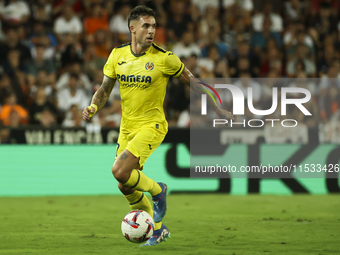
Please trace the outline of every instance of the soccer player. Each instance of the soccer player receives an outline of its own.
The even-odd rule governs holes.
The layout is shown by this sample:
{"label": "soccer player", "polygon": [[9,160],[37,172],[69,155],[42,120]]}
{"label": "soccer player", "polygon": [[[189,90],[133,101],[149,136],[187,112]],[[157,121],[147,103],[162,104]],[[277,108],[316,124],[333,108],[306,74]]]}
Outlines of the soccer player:
{"label": "soccer player", "polygon": [[[83,110],[83,119],[88,120],[100,109],[104,106],[108,99],[116,80],[119,80],[121,100],[122,116],[115,160],[111,170],[118,183],[119,188],[129,202],[131,209],[139,209],[144,210],[154,217],[155,225],[154,235],[143,245],[156,245],[165,240],[171,234],[165,225],[161,222],[166,213],[167,206],[166,201],[167,186],[163,183],[157,182],[149,178],[142,172],[144,164],[148,158],[162,142],[168,130],[168,124],[164,116],[163,105],[167,83],[170,76],[176,77],[184,84],[190,86],[190,80],[193,76],[176,55],[159,47],[153,43],[156,25],[155,14],[153,10],[145,6],[138,6],[131,10],[128,19],[128,24],[131,34],[131,43],[124,44],[113,49],[103,69],[104,76],[102,84],[93,97],[90,106]],[[212,99],[208,99],[209,104],[221,118],[232,118],[231,113],[214,105]],[[202,92],[198,88],[203,85],[197,84],[191,87],[199,96]],[[153,202],[153,209],[148,199],[142,192],[150,192]]]}

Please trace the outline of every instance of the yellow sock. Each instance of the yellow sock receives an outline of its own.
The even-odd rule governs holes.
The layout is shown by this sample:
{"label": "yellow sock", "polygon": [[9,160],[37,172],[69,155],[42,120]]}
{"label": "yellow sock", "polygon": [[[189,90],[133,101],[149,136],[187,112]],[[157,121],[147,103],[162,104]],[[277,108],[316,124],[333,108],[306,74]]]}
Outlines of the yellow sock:
{"label": "yellow sock", "polygon": [[157,195],[157,194],[161,193],[162,189],[161,188],[154,180],[147,177],[142,171],[135,169],[133,169],[131,173],[130,177],[126,183],[123,185],[128,186],[134,189],[139,191],[148,192],[153,196]]}
{"label": "yellow sock", "polygon": [[140,191],[138,191],[136,190],[133,194],[127,195],[125,195],[125,196],[129,203],[132,210],[138,209],[146,211],[148,213],[153,217],[153,211],[150,203],[148,198]]}
{"label": "yellow sock", "polygon": [[[129,203],[132,210],[138,209],[143,210],[147,212],[153,217],[153,211],[149,200],[141,191],[137,191],[137,189],[133,194],[127,195],[125,195],[125,196]],[[154,230],[160,229],[162,225],[162,224],[160,221],[159,223],[155,223],[155,227]]]}
{"label": "yellow sock", "polygon": [[161,228],[162,224],[162,222],[156,223],[155,221],[155,225],[154,230],[157,230]]}

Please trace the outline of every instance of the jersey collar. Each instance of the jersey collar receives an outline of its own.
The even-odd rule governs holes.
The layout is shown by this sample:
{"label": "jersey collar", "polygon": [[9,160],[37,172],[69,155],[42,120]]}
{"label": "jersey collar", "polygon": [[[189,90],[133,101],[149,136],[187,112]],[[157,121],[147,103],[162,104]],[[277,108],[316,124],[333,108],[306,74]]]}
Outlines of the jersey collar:
{"label": "jersey collar", "polygon": [[149,47],[149,49],[145,52],[140,54],[135,54],[132,49],[132,42],[130,45],[130,50],[132,55],[136,57],[139,57],[145,55],[146,53],[147,52],[148,52],[153,45]]}

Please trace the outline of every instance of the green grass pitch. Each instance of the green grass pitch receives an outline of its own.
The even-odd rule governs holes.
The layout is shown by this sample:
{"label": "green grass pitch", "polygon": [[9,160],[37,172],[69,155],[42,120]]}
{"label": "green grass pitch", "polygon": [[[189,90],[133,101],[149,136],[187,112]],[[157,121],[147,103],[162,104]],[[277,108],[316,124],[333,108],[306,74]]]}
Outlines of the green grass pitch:
{"label": "green grass pitch", "polygon": [[8,198],[0,198],[0,254],[125,254],[129,255],[176,254],[191,254],[195,255],[220,254],[316,254],[340,254],[340,197],[335,195],[319,196],[298,195],[292,196],[268,196],[260,195],[239,196],[217,195],[168,195],[168,210],[164,222],[171,232],[171,238],[155,247],[141,247],[126,240],[121,233],[120,226],[122,218],[130,210],[123,196],[83,196]]}

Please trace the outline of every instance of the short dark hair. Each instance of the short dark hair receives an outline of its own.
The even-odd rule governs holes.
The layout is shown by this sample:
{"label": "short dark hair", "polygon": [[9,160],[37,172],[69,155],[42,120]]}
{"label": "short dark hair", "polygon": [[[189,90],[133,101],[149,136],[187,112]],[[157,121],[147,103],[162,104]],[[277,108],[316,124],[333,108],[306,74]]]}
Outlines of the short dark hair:
{"label": "short dark hair", "polygon": [[128,17],[128,26],[130,31],[130,22],[133,20],[137,20],[142,16],[150,16],[155,17],[156,15],[154,10],[144,5],[139,5],[132,9]]}

